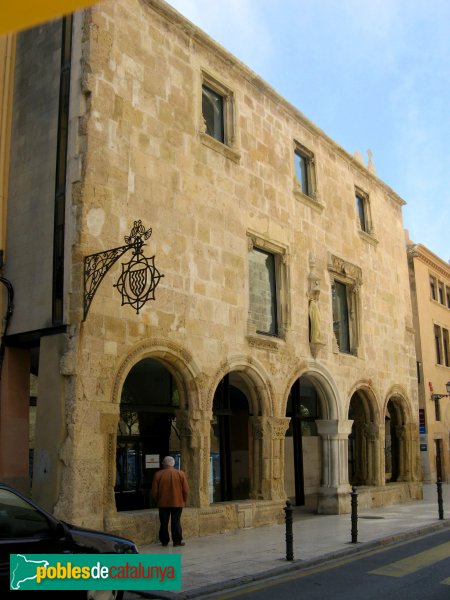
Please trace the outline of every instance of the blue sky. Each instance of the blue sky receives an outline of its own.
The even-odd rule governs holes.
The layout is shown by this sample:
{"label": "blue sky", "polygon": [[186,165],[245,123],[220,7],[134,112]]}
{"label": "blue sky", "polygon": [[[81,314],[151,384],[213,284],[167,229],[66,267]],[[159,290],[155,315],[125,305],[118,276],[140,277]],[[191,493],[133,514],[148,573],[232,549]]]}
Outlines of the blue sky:
{"label": "blue sky", "polygon": [[209,0],[168,0],[170,4],[258,74],[349,153],[360,152],[367,162],[367,149],[372,151],[376,174],[399,194],[407,203],[403,210],[404,225],[413,241],[423,244],[445,261],[450,258],[450,0],[277,0],[224,0],[220,3]]}

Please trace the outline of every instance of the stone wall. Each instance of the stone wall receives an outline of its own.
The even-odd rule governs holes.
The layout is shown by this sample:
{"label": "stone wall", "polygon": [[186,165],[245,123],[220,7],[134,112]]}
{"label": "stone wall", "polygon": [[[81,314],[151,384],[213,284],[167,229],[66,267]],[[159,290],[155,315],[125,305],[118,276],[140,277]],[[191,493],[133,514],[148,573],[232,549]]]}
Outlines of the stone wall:
{"label": "stone wall", "polygon": [[[72,209],[76,218],[69,314],[77,347],[75,356],[73,430],[68,432],[71,458],[60,505],[73,488],[78,492],[71,500],[75,520],[94,527],[117,517],[113,510],[114,448],[121,388],[126,373],[138,359],[149,355],[162,361],[177,379],[182,399],[193,420],[210,419],[214,391],[224,374],[237,369],[250,385],[253,414],[273,418],[284,417],[291,384],[304,373],[312,377],[320,390],[325,420],[346,421],[351,395],[360,388],[371,389],[377,421],[383,424],[387,402],[393,394],[402,399],[409,424],[417,421],[414,344],[400,198],[253,73],[159,0],[120,0],[98,4],[85,13],[80,60],[83,67],[78,85],[81,101],[75,145],[81,155],[81,176],[72,187]],[[82,256],[123,245],[137,219],[153,232],[144,249],[164,275],[157,289],[155,301],[148,302],[138,314],[128,305],[122,306],[116,287],[120,266],[110,269],[97,292],[86,320],[82,323]],[[275,253],[278,259],[280,336],[258,336],[249,317],[249,249],[255,244]],[[339,352],[333,330],[331,286],[337,266],[330,267],[330,256],[339,260],[345,277],[349,266],[360,274],[356,322],[358,341],[354,355]],[[227,146],[205,135],[201,109],[202,82],[206,77],[232,96],[232,135]],[[260,447],[262,494],[264,498],[282,499],[283,452],[277,441],[264,439]],[[316,196],[312,199],[299,191],[295,177],[294,150],[299,143],[314,156]],[[318,276],[321,343],[313,353],[309,342],[308,289],[312,255]],[[361,233],[355,206],[355,186],[367,193],[373,230]],[[192,452],[206,461],[209,454],[207,434],[190,437]],[[342,453],[337,482],[345,482],[345,457]],[[200,470],[193,481],[204,488],[204,473]],[[338,438],[329,447],[346,451]],[[416,449],[412,443],[411,465],[416,463]]]}

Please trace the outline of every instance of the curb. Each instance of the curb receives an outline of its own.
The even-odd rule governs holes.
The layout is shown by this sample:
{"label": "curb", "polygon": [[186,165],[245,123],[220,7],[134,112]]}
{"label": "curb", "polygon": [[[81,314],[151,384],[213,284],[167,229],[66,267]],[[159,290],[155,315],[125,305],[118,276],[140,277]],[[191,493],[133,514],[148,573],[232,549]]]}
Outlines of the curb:
{"label": "curb", "polygon": [[133,593],[138,594],[143,597],[155,600],[191,600],[241,586],[265,580],[292,572],[306,570],[319,564],[330,562],[349,556],[366,553],[377,547],[385,546],[436,532],[443,529],[450,528],[450,520],[443,520],[410,531],[400,532],[368,542],[349,543],[349,547],[310,559],[293,561],[266,571],[223,581],[219,581],[205,586],[179,592],[149,591],[134,591]]}

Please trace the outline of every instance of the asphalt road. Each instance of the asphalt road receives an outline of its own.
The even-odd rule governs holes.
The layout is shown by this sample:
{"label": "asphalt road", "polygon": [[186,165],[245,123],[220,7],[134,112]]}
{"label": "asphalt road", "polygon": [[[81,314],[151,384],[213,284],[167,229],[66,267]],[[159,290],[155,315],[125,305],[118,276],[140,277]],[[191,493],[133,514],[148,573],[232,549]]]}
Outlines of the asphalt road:
{"label": "asphalt road", "polygon": [[445,600],[450,600],[450,531],[444,531],[359,554],[279,577],[209,596],[202,596],[203,599],[227,600],[233,598],[241,600],[288,600],[292,599],[313,600]]}

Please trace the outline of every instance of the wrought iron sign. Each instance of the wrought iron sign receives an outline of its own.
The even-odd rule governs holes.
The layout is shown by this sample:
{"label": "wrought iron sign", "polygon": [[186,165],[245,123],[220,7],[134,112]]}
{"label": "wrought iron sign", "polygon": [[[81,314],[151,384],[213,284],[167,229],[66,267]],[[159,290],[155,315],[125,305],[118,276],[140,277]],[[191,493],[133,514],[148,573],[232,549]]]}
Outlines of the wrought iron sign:
{"label": "wrought iron sign", "polygon": [[146,230],[141,221],[137,220],[134,224],[129,236],[124,237],[126,245],[87,256],[84,259],[84,321],[96,292],[104,277],[120,257],[131,249],[132,255],[130,262],[122,263],[122,271],[117,283],[114,285],[122,296],[122,305],[129,304],[135,309],[137,314],[147,301],[155,299],[155,290],[161,278],[165,276],[155,267],[155,255],[149,258],[144,256],[142,249],[145,244],[145,240],[149,239],[152,234],[152,228]]}

